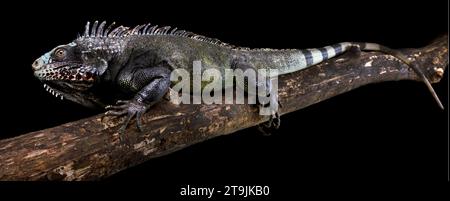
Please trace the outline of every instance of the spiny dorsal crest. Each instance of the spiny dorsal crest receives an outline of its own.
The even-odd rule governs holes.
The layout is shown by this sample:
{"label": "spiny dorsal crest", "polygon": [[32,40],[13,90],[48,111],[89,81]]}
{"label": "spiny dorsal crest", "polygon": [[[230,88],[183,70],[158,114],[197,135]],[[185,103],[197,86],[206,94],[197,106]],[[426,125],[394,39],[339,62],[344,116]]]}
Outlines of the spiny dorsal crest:
{"label": "spiny dorsal crest", "polygon": [[234,46],[223,42],[217,39],[207,37],[190,32],[183,30],[179,30],[176,28],[171,28],[170,26],[158,27],[158,25],[151,25],[150,23],[137,26],[133,28],[123,26],[119,26],[115,28],[115,22],[111,23],[105,30],[106,21],[101,22],[95,21],[91,28],[90,22],[87,22],[84,33],[80,38],[99,37],[117,38],[121,38],[134,35],[142,36],[149,35],[171,35],[185,37],[214,44],[221,46],[231,47],[233,48]]}

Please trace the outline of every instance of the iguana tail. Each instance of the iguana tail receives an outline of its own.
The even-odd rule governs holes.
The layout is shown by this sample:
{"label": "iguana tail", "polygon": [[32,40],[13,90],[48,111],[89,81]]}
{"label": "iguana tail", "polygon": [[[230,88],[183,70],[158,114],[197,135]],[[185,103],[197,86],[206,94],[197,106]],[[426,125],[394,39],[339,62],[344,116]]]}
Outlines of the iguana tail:
{"label": "iguana tail", "polygon": [[363,51],[377,51],[385,53],[393,56],[400,60],[409,66],[421,79],[425,83],[427,87],[438,104],[440,108],[444,109],[442,104],[427,78],[421,69],[407,58],[407,56],[400,52],[378,44],[372,43],[362,43],[346,42],[342,42],[330,46],[326,46],[321,48],[315,48],[299,50],[292,54],[297,61],[294,65],[288,65],[285,67],[278,68],[278,75],[286,74],[304,69],[327,60],[343,53],[349,50],[353,47],[355,47]]}
{"label": "iguana tail", "polygon": [[[307,49],[295,50],[289,54],[290,58],[295,61],[293,65],[288,65],[278,67],[279,75],[286,74],[301,70],[317,64],[339,55],[347,51],[352,47],[359,47],[363,46],[366,47],[366,45],[361,45],[364,43],[357,43],[343,42],[332,45],[319,48],[311,48]],[[370,44],[368,47],[371,48]]]}
{"label": "iguana tail", "polygon": [[444,107],[428,79],[420,68],[409,60],[406,55],[405,55],[399,51],[377,44],[373,43],[361,43],[359,47],[363,50],[374,51],[379,51],[393,56],[400,60],[406,64],[411,68],[414,70],[414,71],[425,84],[435,100],[441,109],[444,109]]}

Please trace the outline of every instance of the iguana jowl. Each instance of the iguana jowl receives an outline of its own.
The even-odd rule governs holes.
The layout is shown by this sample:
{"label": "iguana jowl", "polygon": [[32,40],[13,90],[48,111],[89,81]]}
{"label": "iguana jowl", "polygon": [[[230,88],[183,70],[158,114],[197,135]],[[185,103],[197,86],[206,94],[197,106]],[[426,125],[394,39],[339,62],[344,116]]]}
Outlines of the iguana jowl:
{"label": "iguana jowl", "polygon": [[[114,28],[114,23],[106,27],[106,22],[99,23],[95,21],[91,27],[89,21],[86,25],[84,34],[68,44],[58,46],[38,59],[32,64],[34,75],[44,83],[44,87],[53,94],[58,97],[67,99],[89,107],[105,107],[108,111],[104,114],[117,116],[128,115],[121,129],[124,130],[132,118],[136,117],[137,127],[141,128],[141,115],[147,111],[149,107],[161,100],[171,85],[170,74],[173,69],[183,68],[190,71],[194,60],[201,60],[203,69],[215,68],[220,69],[242,69],[277,68],[280,75],[301,70],[336,56],[354,47],[361,50],[380,51],[393,55],[407,64],[419,75],[429,88],[441,107],[442,106],[424,74],[403,55],[398,52],[377,44],[369,43],[357,43],[345,42],[321,48],[300,50],[294,49],[281,50],[267,49],[252,49],[235,47],[217,40],[174,28],[153,26],[149,24],[141,25],[132,28],[121,26]],[[271,82],[269,78],[265,83],[260,83],[256,80],[247,80],[247,85],[253,85],[267,90],[271,90]],[[279,118],[276,108],[268,126],[279,126]],[[112,107],[106,105],[116,102]]]}

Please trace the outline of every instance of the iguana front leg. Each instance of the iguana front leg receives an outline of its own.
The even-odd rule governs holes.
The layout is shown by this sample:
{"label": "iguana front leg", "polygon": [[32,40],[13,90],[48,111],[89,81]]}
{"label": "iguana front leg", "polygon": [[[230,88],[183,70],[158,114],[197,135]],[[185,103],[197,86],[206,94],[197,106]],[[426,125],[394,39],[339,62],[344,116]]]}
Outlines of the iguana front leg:
{"label": "iguana front leg", "polygon": [[150,68],[141,68],[125,71],[119,74],[118,81],[118,86],[124,90],[132,91],[136,93],[131,100],[118,100],[115,106],[106,106],[107,111],[105,115],[119,116],[128,115],[120,129],[120,133],[124,131],[132,118],[136,117],[137,128],[142,132],[141,116],[153,105],[161,100],[168,90],[170,86],[170,70],[164,67],[154,67]]}

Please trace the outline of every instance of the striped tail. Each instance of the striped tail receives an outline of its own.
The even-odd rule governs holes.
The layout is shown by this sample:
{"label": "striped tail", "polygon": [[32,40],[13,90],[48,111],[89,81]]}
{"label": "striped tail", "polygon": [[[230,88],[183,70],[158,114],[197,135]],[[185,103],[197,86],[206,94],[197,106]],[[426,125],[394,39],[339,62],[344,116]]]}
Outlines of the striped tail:
{"label": "striped tail", "polygon": [[[332,45],[319,48],[312,48],[299,50],[294,54],[297,61],[296,64],[288,67],[279,69],[279,75],[290,73],[304,69],[317,64],[344,53],[353,47],[357,48],[364,51],[377,51],[384,52],[390,54],[396,52],[388,48],[374,43],[366,43],[346,42],[343,42]],[[394,57],[398,55],[393,54]]]}
{"label": "striped tail", "polygon": [[333,45],[327,46],[320,48],[313,48],[307,49],[297,50],[292,54],[292,58],[296,60],[295,65],[291,65],[284,67],[279,68],[279,75],[290,73],[304,69],[322,62],[339,55],[347,51],[352,47],[359,47],[365,46],[363,47],[369,46],[371,47],[375,45],[364,45],[367,43],[358,43],[342,42]]}
{"label": "striped tail", "polygon": [[[313,48],[300,50],[301,54],[303,54],[304,59],[306,65],[302,68],[306,68],[322,62],[329,59],[341,54],[346,51],[351,47],[351,43],[346,42],[342,42],[342,43],[335,44],[330,46],[326,46],[321,48]],[[300,59],[302,58],[300,55]]]}
{"label": "striped tail", "polygon": [[343,53],[347,51],[352,47],[356,47],[362,50],[379,50],[379,45],[371,43],[356,43],[346,42],[342,42],[330,46],[326,46],[321,48],[315,48],[300,50],[301,54],[303,54],[305,61],[306,65],[304,68],[317,64],[334,57]]}

